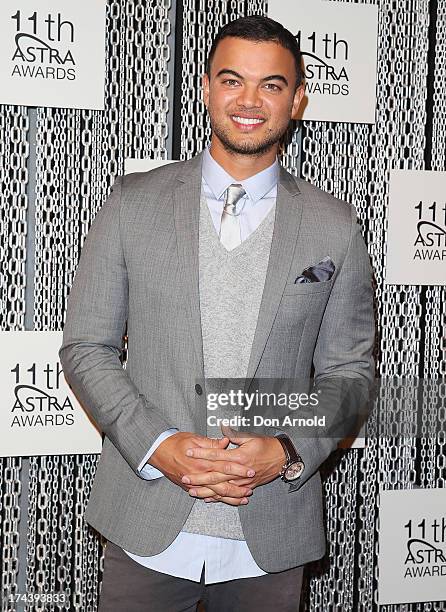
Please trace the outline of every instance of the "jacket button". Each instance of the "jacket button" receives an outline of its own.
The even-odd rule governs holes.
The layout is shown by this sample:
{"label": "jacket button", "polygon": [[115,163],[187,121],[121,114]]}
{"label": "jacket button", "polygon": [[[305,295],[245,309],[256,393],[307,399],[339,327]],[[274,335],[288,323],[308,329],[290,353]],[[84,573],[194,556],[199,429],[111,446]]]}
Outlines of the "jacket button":
{"label": "jacket button", "polygon": [[202,395],[203,391],[201,385],[199,384],[195,384],[195,390],[198,395]]}

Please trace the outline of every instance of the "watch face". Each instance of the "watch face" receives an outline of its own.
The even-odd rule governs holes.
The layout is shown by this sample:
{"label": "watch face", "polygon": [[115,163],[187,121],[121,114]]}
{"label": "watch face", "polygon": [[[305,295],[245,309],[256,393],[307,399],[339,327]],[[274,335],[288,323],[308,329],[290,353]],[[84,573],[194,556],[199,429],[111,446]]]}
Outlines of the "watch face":
{"label": "watch face", "polygon": [[300,477],[304,468],[304,466],[303,462],[299,461],[290,465],[285,472],[284,476],[287,481],[290,481],[295,480]]}

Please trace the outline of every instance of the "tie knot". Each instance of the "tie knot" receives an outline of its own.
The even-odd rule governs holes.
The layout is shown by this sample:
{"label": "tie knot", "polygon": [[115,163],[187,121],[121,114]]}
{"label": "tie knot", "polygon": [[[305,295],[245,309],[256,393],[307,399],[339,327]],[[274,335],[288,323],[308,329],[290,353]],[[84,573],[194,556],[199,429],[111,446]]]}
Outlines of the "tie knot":
{"label": "tie knot", "polygon": [[240,199],[246,192],[240,184],[231,184],[227,189],[226,199],[225,206],[225,211],[232,213],[234,213],[236,204]]}

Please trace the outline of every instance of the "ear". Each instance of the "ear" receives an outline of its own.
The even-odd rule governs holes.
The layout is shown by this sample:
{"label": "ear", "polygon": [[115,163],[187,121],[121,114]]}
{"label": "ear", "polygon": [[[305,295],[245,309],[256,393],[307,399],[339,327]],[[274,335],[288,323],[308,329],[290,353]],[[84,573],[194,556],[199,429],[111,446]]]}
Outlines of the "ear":
{"label": "ear", "polygon": [[305,93],[305,86],[303,82],[297,89],[294,96],[292,107],[291,118],[294,120],[298,118],[298,113],[301,102],[303,97]]}
{"label": "ear", "polygon": [[210,89],[209,77],[207,73],[204,73],[202,77],[203,98],[203,101],[206,107],[207,108],[208,108],[209,102],[209,87]]}

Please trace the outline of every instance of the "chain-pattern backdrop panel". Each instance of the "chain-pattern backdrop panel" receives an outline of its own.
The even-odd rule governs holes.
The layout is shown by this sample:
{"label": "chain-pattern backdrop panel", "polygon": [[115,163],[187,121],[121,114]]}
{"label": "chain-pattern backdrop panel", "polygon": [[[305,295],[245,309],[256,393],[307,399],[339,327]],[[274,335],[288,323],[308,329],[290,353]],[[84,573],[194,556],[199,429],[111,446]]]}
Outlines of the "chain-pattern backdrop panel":
{"label": "chain-pattern backdrop panel", "polygon": [[20,511],[21,477],[22,458],[0,458],[0,560],[1,582],[0,601],[6,601],[8,594],[17,591],[18,573],[19,568],[18,557],[18,551],[20,542],[19,533]]}
{"label": "chain-pattern backdrop panel", "polygon": [[[27,220],[28,199],[27,195],[28,175],[27,164],[29,153],[28,133],[29,129],[28,110],[23,106],[2,105],[0,109],[0,265],[1,273],[0,296],[0,330],[5,331],[23,331],[25,326],[26,252]],[[21,480],[22,458],[0,458],[0,563],[1,579],[0,602],[9,593],[17,590]]]}
{"label": "chain-pattern backdrop panel", "polygon": [[[176,58],[181,59],[178,107],[170,110],[168,102],[170,43],[169,0],[109,0],[107,10],[108,61],[105,112],[42,108],[37,111],[37,162],[34,318],[35,330],[62,330],[66,302],[83,241],[94,216],[106,198],[115,176],[123,172],[124,157],[168,158],[168,113],[179,115],[180,132],[175,135],[181,160],[198,153],[209,142],[210,128],[201,96],[201,77],[209,45],[220,26],[240,15],[267,13],[266,0],[185,0],[177,5],[182,19],[182,41],[177,41]],[[379,7],[377,125],[301,122],[281,160],[290,171],[355,205],[375,271],[379,338],[377,369],[379,376],[444,376],[446,372],[446,325],[445,288],[384,285],[389,170],[393,168],[424,169],[428,147],[433,170],[445,170],[445,66],[446,0],[374,0]],[[391,442],[371,437],[365,450],[336,451],[323,467],[329,552],[324,559],[308,567],[301,610],[318,612],[333,611],[377,610],[377,489],[445,486],[445,442],[426,437],[417,443],[409,438]],[[71,600],[66,606],[49,606],[45,609],[96,611],[102,571],[102,544],[82,518],[96,468],[97,455],[30,458],[29,472],[27,590],[71,591]],[[1,259],[1,329],[24,329],[25,297],[25,250],[27,199],[28,114],[22,107],[0,106]],[[0,504],[2,560],[2,593],[17,592],[21,473],[21,459],[0,461]],[[432,102],[427,99],[429,30],[435,6],[436,36]],[[385,611],[446,610],[445,603],[381,607]],[[425,140],[430,111],[432,120],[432,140]],[[44,609],[34,604],[28,610]]]}
{"label": "chain-pattern backdrop panel", "polygon": [[[432,138],[431,165],[433,171],[446,171],[446,50],[446,0],[439,0],[436,15],[436,38],[433,107],[433,133]],[[427,308],[425,334],[426,339],[425,356],[425,369],[424,376],[428,377],[432,371],[439,378],[445,379],[446,375],[446,287],[427,287],[426,296]],[[446,487],[446,438],[438,438],[435,446],[430,439],[426,441],[426,448],[423,458],[423,479],[427,486],[433,486]],[[446,431],[446,414],[442,414],[442,432]]]}
{"label": "chain-pattern backdrop panel", "polygon": [[[339,124],[304,122],[302,177],[341,198],[354,204],[363,229],[375,273],[379,346],[377,366],[380,377],[419,375],[420,343],[420,324],[422,320],[421,287],[384,286],[384,269],[386,252],[389,173],[392,168],[422,169],[424,165],[429,4],[423,0],[408,3],[383,0],[379,3],[378,75],[376,125]],[[346,610],[372,610],[377,602],[378,505],[377,495],[379,488],[411,488],[415,483],[416,473],[414,469],[417,451],[416,440],[412,438],[387,439],[370,437],[364,451],[346,451],[340,463],[325,481],[326,493],[330,496],[333,528],[329,533],[329,571],[311,583],[310,610],[335,609],[337,605]],[[339,573],[346,583],[350,584],[353,601],[343,599],[348,590],[336,589]],[[352,520],[340,539],[339,520],[347,511]],[[347,548],[355,551],[353,561],[349,566],[343,561],[345,541],[348,537]],[[346,480],[351,462],[356,462],[357,480]],[[410,610],[424,607],[407,606],[383,606],[382,610]],[[340,495],[344,488],[349,490],[349,496]],[[342,486],[333,490],[333,482]],[[348,507],[353,499],[354,511]]]}

